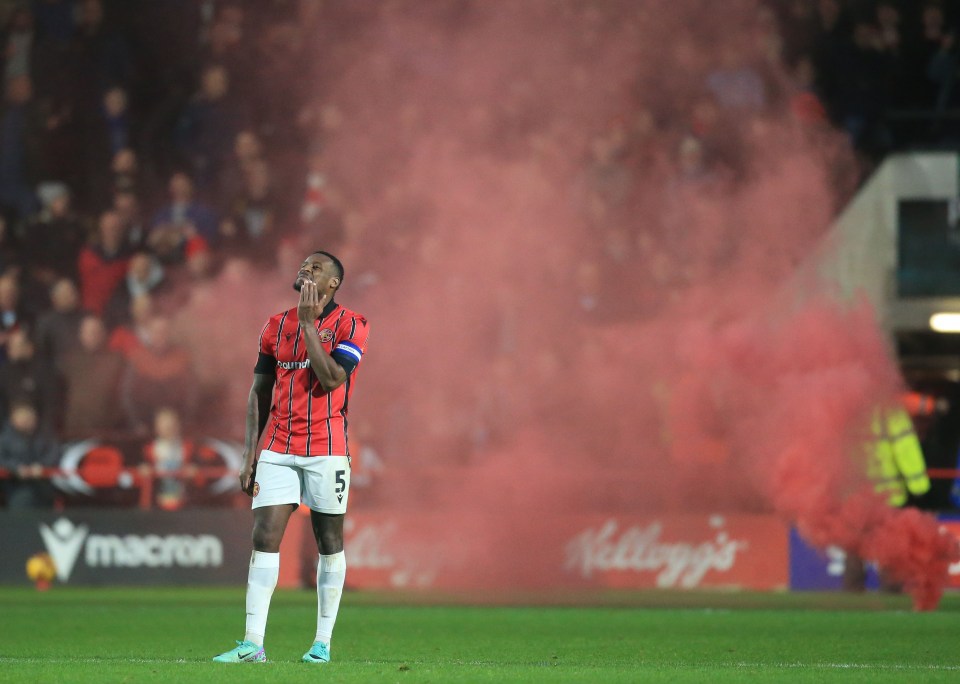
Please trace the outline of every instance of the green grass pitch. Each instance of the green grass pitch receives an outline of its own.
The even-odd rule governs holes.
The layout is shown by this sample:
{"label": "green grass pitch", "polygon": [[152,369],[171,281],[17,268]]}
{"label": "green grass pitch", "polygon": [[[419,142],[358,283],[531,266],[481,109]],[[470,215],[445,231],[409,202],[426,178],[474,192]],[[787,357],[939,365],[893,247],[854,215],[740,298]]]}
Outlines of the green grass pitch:
{"label": "green grass pitch", "polygon": [[0,588],[0,682],[230,682],[540,682],[713,682],[752,681],[960,682],[960,595],[948,595],[937,612],[914,614],[903,597],[803,594],[611,592],[582,596],[504,596],[499,602],[518,601],[527,605],[457,605],[464,597],[346,594],[340,612],[330,665],[315,666],[298,662],[312,640],[316,616],[315,596],[309,591],[278,591],[274,597],[267,637],[268,664],[221,665],[209,661],[243,635],[243,588],[135,588],[81,589],[56,586],[45,593],[28,588]]}

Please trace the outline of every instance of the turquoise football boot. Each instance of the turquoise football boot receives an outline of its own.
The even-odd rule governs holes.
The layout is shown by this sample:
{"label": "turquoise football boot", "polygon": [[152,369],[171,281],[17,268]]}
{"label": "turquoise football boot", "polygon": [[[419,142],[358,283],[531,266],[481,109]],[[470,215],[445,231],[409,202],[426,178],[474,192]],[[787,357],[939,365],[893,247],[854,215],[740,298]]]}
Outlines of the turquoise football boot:
{"label": "turquoise football boot", "polygon": [[264,648],[250,641],[237,641],[237,646],[231,650],[214,657],[212,661],[227,663],[242,663],[265,662],[267,661]]}
{"label": "turquoise football boot", "polygon": [[315,641],[309,651],[303,656],[302,661],[310,663],[326,663],[330,661],[330,651],[328,645],[319,641]]}

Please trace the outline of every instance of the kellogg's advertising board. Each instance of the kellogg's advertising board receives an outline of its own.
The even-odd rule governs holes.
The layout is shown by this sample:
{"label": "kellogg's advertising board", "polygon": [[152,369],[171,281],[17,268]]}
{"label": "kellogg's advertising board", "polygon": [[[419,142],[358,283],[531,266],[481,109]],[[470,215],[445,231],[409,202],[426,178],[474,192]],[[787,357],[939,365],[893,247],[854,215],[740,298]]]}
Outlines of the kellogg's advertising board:
{"label": "kellogg's advertising board", "polygon": [[761,590],[785,589],[788,581],[787,529],[777,519],[765,516],[571,516],[541,521],[533,529],[519,530],[509,518],[485,516],[459,523],[460,534],[451,534],[449,527],[427,516],[380,516],[372,512],[348,516],[346,543],[350,566],[349,583],[356,588],[523,589],[574,588],[745,588]]}

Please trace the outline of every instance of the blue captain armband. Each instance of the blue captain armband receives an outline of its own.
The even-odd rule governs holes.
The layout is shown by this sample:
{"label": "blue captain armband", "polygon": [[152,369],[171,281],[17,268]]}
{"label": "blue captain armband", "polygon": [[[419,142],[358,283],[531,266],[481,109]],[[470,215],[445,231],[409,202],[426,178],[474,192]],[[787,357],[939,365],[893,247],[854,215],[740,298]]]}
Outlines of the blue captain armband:
{"label": "blue captain armband", "polygon": [[331,355],[346,372],[349,376],[362,359],[363,351],[355,344],[348,341],[342,341],[332,350]]}

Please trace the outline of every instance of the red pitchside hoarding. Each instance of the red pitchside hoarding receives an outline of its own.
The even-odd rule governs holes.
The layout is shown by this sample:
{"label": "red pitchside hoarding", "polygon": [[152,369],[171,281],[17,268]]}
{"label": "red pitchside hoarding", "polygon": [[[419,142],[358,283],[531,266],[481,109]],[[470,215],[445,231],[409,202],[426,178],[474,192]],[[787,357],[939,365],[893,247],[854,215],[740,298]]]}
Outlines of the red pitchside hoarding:
{"label": "red pitchside hoarding", "polygon": [[[722,515],[634,516],[571,515],[543,520],[527,531],[518,531],[514,521],[506,516],[460,517],[454,526],[442,516],[369,511],[348,514],[345,543],[349,567],[348,584],[355,588],[386,589],[404,588],[457,590],[561,589],[566,588],[740,588],[762,590],[785,589],[788,582],[788,537],[785,525],[771,516]],[[511,563],[493,562],[494,554],[510,554]],[[288,586],[293,580],[293,573],[285,573]],[[309,525],[302,525],[301,534],[309,534]]]}
{"label": "red pitchside hoarding", "polygon": [[669,588],[728,587],[769,590],[785,588],[787,584],[788,552],[786,527],[773,517],[712,515],[708,516],[666,516],[632,519],[610,517],[578,522],[577,531],[564,544],[564,571],[584,583],[597,586],[624,588]]}

